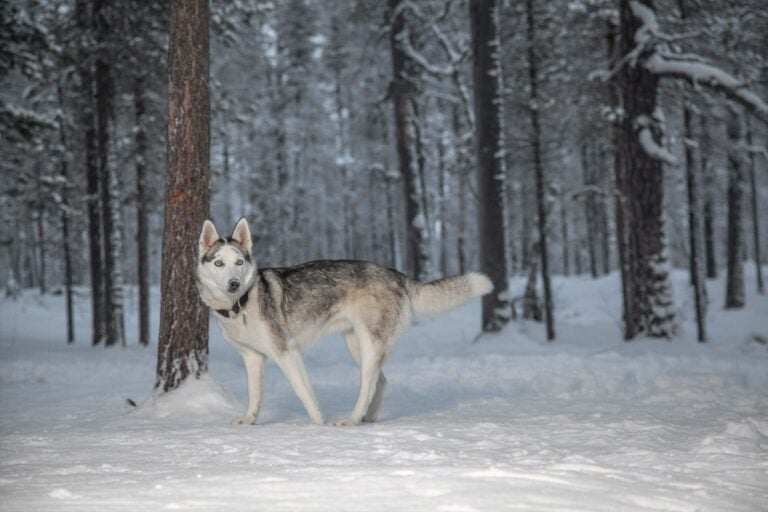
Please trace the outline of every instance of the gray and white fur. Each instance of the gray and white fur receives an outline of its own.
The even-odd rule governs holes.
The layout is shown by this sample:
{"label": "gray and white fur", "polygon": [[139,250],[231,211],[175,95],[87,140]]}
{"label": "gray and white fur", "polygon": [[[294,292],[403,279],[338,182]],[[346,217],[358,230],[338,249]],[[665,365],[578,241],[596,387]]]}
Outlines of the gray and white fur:
{"label": "gray and white fur", "polygon": [[349,351],[360,370],[360,389],[358,398],[349,416],[333,424],[338,425],[356,425],[363,421],[376,421],[387,381],[382,372],[382,366],[393,349],[398,336],[413,316],[435,315],[459,306],[471,299],[488,293],[493,289],[490,280],[483,274],[473,273],[422,283],[411,280],[400,272],[366,261],[314,261],[293,267],[257,269],[252,257],[252,239],[246,219],[239,219],[230,237],[221,239],[212,223],[206,219],[200,234],[196,275],[201,300],[212,309],[225,339],[243,358],[247,372],[249,401],[245,415],[234,420],[235,424],[255,424],[261,403],[265,358],[272,358],[285,375],[314,423],[323,425],[324,419],[306,372],[300,353],[327,334],[342,333]]}

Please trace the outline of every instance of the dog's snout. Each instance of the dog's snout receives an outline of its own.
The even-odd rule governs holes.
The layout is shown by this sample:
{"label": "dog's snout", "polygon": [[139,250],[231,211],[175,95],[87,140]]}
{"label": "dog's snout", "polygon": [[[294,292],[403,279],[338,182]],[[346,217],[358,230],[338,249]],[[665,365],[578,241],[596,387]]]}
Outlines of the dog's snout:
{"label": "dog's snout", "polygon": [[231,279],[229,282],[229,287],[231,291],[236,291],[240,288],[240,283],[238,279]]}

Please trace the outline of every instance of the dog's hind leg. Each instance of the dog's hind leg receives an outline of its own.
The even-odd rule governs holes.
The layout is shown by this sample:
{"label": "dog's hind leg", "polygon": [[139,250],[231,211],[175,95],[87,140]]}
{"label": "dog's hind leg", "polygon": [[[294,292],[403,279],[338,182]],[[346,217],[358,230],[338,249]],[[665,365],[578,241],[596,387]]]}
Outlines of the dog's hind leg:
{"label": "dog's hind leg", "polygon": [[[348,417],[333,423],[336,425],[356,425],[361,422],[370,405],[375,394],[383,360],[383,345],[376,343],[368,332],[364,331],[360,331],[353,334],[357,338],[357,342],[360,372],[360,389],[358,398],[353,409]],[[348,343],[350,338],[345,336]]]}
{"label": "dog's hind leg", "polygon": [[373,397],[362,420],[364,422],[375,422],[377,419],[383,398],[383,395],[387,385],[387,380],[380,369],[378,379]]}
{"label": "dog's hind leg", "polygon": [[[383,398],[383,394],[387,384],[387,380],[380,369],[374,393],[366,412],[362,419],[363,422],[375,422],[378,416],[379,411]],[[350,330],[344,334],[345,343],[350,354],[359,368],[360,366],[360,352],[359,341],[356,334]]]}
{"label": "dog's hind leg", "polygon": [[275,362],[285,375],[297,396],[305,408],[310,418],[315,424],[322,425],[324,424],[322,413],[302,361],[300,353],[296,350],[289,350],[281,354],[274,356]]}

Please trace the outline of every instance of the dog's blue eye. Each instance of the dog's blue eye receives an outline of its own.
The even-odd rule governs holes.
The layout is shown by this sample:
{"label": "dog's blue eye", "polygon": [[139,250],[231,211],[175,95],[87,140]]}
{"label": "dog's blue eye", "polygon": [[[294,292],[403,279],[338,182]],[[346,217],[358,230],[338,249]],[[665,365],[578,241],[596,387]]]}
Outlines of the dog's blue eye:
{"label": "dog's blue eye", "polygon": [[242,259],[238,259],[236,262],[236,265],[243,265],[243,263],[244,263]]}
{"label": "dog's blue eye", "polygon": [[223,262],[224,261],[218,260],[214,262],[215,266],[220,267],[222,267],[224,265]]}

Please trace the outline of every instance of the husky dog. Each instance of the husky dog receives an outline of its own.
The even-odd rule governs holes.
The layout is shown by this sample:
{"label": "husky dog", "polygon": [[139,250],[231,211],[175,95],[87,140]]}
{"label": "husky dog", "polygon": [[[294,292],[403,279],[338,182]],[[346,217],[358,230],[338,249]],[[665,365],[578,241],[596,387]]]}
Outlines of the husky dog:
{"label": "husky dog", "polygon": [[401,331],[410,321],[412,314],[423,316],[436,314],[459,306],[470,299],[491,292],[492,284],[485,275],[474,273],[423,283],[412,281],[400,272],[365,261],[316,261],[289,268],[257,268],[252,259],[252,241],[248,223],[241,217],[229,238],[222,239],[210,221],[205,220],[199,240],[199,255],[196,273],[198,289],[203,302],[213,310],[225,339],[243,358],[247,373],[249,402],[245,415],[233,420],[234,424],[254,424],[260,408],[265,360],[270,356],[283,372],[314,423],[324,424],[323,416],[299,353],[327,334],[338,332],[343,334],[348,350],[360,370],[360,389],[358,398],[349,416],[335,423],[339,425],[357,425],[362,421],[375,422],[387,382],[381,370]]}

